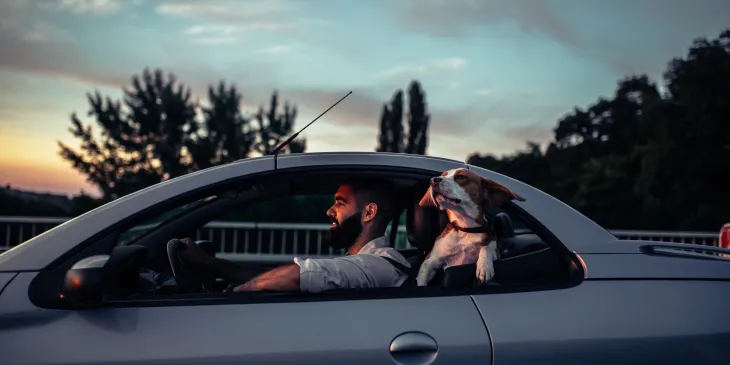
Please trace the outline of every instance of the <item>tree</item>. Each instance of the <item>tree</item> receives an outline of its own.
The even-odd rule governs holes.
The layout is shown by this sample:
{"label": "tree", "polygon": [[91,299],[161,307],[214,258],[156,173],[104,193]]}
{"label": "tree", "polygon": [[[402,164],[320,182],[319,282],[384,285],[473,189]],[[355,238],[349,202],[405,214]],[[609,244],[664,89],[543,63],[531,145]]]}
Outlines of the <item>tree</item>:
{"label": "tree", "polygon": [[202,109],[204,120],[204,126],[203,131],[205,135],[196,139],[196,143],[191,148],[191,154],[196,162],[196,168],[205,168],[242,159],[247,158],[255,142],[256,132],[251,126],[249,119],[243,116],[240,108],[242,100],[242,96],[235,86],[227,87],[222,80],[216,89],[211,85],[208,90],[208,99],[211,105]]}
{"label": "tree", "polygon": [[71,117],[73,135],[81,140],[81,152],[77,152],[60,142],[61,156],[72,164],[74,168],[87,175],[87,180],[100,189],[106,199],[114,199],[172,177],[180,176],[195,169],[194,162],[186,152],[194,143],[193,137],[200,127],[195,118],[195,107],[190,100],[190,90],[182,85],[177,85],[175,76],[169,75],[167,81],[161,71],[150,72],[146,69],[141,77],[133,76],[131,90],[124,89],[124,101],[127,111],[123,109],[120,101],[113,102],[109,97],[103,99],[99,91],[87,95],[91,108],[88,116],[94,116],[101,131],[97,137],[90,126],[84,126],[74,112]]}
{"label": "tree", "polygon": [[730,30],[726,30],[715,40],[697,39],[690,48],[687,57],[672,59],[664,75],[665,94],[660,93],[658,87],[643,74],[619,80],[615,94],[610,98],[601,98],[586,108],[576,108],[557,122],[553,138],[544,154],[529,151],[499,158],[488,155],[471,154],[467,162],[507,174],[537,187],[566,202],[606,227],[617,228],[717,231],[722,224],[730,221],[730,212],[721,208],[730,204],[730,190],[722,172],[730,165],[730,88]]}
{"label": "tree", "polygon": [[390,152],[416,154],[425,155],[427,147],[428,124],[430,117],[427,113],[426,108],[425,94],[422,89],[418,81],[412,81],[408,90],[409,99],[408,118],[408,134],[406,135],[403,125],[403,90],[397,90],[389,103],[384,104],[381,114],[379,141],[376,151],[381,152]]}
{"label": "tree", "polygon": [[429,119],[430,118],[426,111],[426,107],[425,94],[417,81],[413,81],[409,88],[409,115],[408,120],[409,126],[408,133],[408,143],[405,152],[411,154],[425,155],[427,146],[427,135]]}
{"label": "tree", "polygon": [[[258,124],[258,137],[254,145],[257,152],[263,155],[271,154],[275,148],[291,134],[297,112],[296,107],[291,107],[287,101],[284,106],[283,114],[278,114],[278,96],[276,92],[271,97],[269,109],[266,113],[261,106],[255,117]],[[284,150],[293,153],[302,153],[306,148],[306,140],[301,138],[298,140],[293,140]]]}
{"label": "tree", "polygon": [[658,166],[652,176],[646,174],[645,179],[653,178],[644,184],[646,188],[645,193],[661,201],[660,209],[672,216],[674,229],[703,229],[715,231],[730,219],[730,212],[722,208],[730,203],[730,192],[724,172],[730,164],[730,64],[730,29],[723,31],[716,40],[697,39],[690,48],[686,57],[673,59],[664,75],[667,93],[665,105],[656,114],[662,126],[656,128],[656,141],[666,141],[666,146],[655,143],[645,147]]}
{"label": "tree", "polygon": [[380,136],[379,138],[380,144],[375,151],[379,152],[394,152],[398,153],[403,151],[403,125],[402,121],[403,115],[403,94],[402,90],[397,90],[389,104],[384,105],[382,111],[381,119]]}
{"label": "tree", "polygon": [[[265,115],[262,108],[256,116],[258,126],[251,125],[252,118],[244,116],[241,110],[242,95],[236,88],[220,82],[217,87],[209,86],[207,106],[203,107],[192,101],[190,88],[178,83],[174,75],[165,76],[161,70],[150,71],[146,68],[142,75],[132,77],[132,87],[124,90],[124,102],[112,101],[109,97],[103,98],[98,91],[87,96],[92,107],[88,116],[93,116],[101,130],[98,134],[89,126],[84,125],[73,112],[71,133],[80,140],[80,152],[59,142],[61,156],[86,176],[88,181],[100,189],[105,200],[112,200],[162,181],[205,168],[249,157],[254,152],[267,153],[291,132],[297,111],[286,103],[283,116],[277,111],[277,95],[272,96],[270,109]],[[282,152],[304,152],[305,142],[296,141]]]}

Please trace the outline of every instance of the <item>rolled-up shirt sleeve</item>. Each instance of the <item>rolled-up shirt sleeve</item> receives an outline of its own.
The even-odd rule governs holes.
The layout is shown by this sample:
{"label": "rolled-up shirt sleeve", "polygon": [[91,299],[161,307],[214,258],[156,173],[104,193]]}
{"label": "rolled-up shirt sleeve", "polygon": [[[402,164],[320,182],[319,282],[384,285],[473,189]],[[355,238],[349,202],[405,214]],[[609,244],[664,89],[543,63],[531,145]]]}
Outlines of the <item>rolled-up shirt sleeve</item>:
{"label": "rolled-up shirt sleeve", "polygon": [[[310,292],[314,293],[332,289],[352,287],[352,281],[359,281],[352,276],[357,276],[360,269],[352,263],[346,260],[337,258],[317,259],[304,259],[295,257],[294,261],[300,268],[300,290],[303,292]],[[359,275],[364,277],[364,272]]]}

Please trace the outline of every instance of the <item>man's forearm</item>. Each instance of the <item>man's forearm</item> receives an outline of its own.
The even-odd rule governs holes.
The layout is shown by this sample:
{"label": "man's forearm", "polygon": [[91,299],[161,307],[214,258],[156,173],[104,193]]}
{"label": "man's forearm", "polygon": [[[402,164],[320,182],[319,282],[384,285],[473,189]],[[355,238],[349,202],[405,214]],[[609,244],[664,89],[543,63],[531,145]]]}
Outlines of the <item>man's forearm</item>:
{"label": "man's forearm", "polygon": [[300,291],[300,267],[296,264],[290,264],[288,265],[282,266],[262,274],[235,288],[234,291],[259,291],[263,290],[282,291]]}

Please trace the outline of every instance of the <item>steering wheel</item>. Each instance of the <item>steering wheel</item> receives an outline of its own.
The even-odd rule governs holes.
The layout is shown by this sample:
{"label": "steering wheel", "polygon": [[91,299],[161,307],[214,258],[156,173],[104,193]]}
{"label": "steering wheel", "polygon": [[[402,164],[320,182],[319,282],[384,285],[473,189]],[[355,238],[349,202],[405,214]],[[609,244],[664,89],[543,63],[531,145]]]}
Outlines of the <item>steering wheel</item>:
{"label": "steering wheel", "polygon": [[167,253],[177,288],[183,293],[193,293],[206,292],[208,291],[200,280],[195,276],[190,267],[186,266],[182,260],[178,257],[178,252],[186,249],[185,244],[176,239],[171,239],[167,244]]}

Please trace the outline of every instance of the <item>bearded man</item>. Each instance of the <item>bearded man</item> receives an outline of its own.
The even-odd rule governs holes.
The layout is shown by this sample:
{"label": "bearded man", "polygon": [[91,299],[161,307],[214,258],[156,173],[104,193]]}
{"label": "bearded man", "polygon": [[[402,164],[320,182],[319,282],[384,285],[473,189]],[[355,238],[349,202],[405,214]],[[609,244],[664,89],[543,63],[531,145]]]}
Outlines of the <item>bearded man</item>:
{"label": "bearded man", "polygon": [[294,263],[281,266],[252,277],[251,272],[244,267],[222,259],[212,257],[204,253],[190,237],[182,240],[186,247],[180,254],[181,259],[196,265],[201,265],[223,277],[242,284],[234,287],[232,291],[286,291],[314,293],[334,289],[343,289],[393,287],[401,286],[412,274],[410,264],[397,250],[390,246],[388,237],[384,233],[393,216],[394,191],[387,182],[371,179],[352,180],[341,184],[334,197],[334,204],[325,212],[332,222],[325,242],[335,249],[346,248],[348,253],[343,257],[329,258],[294,258]]}

